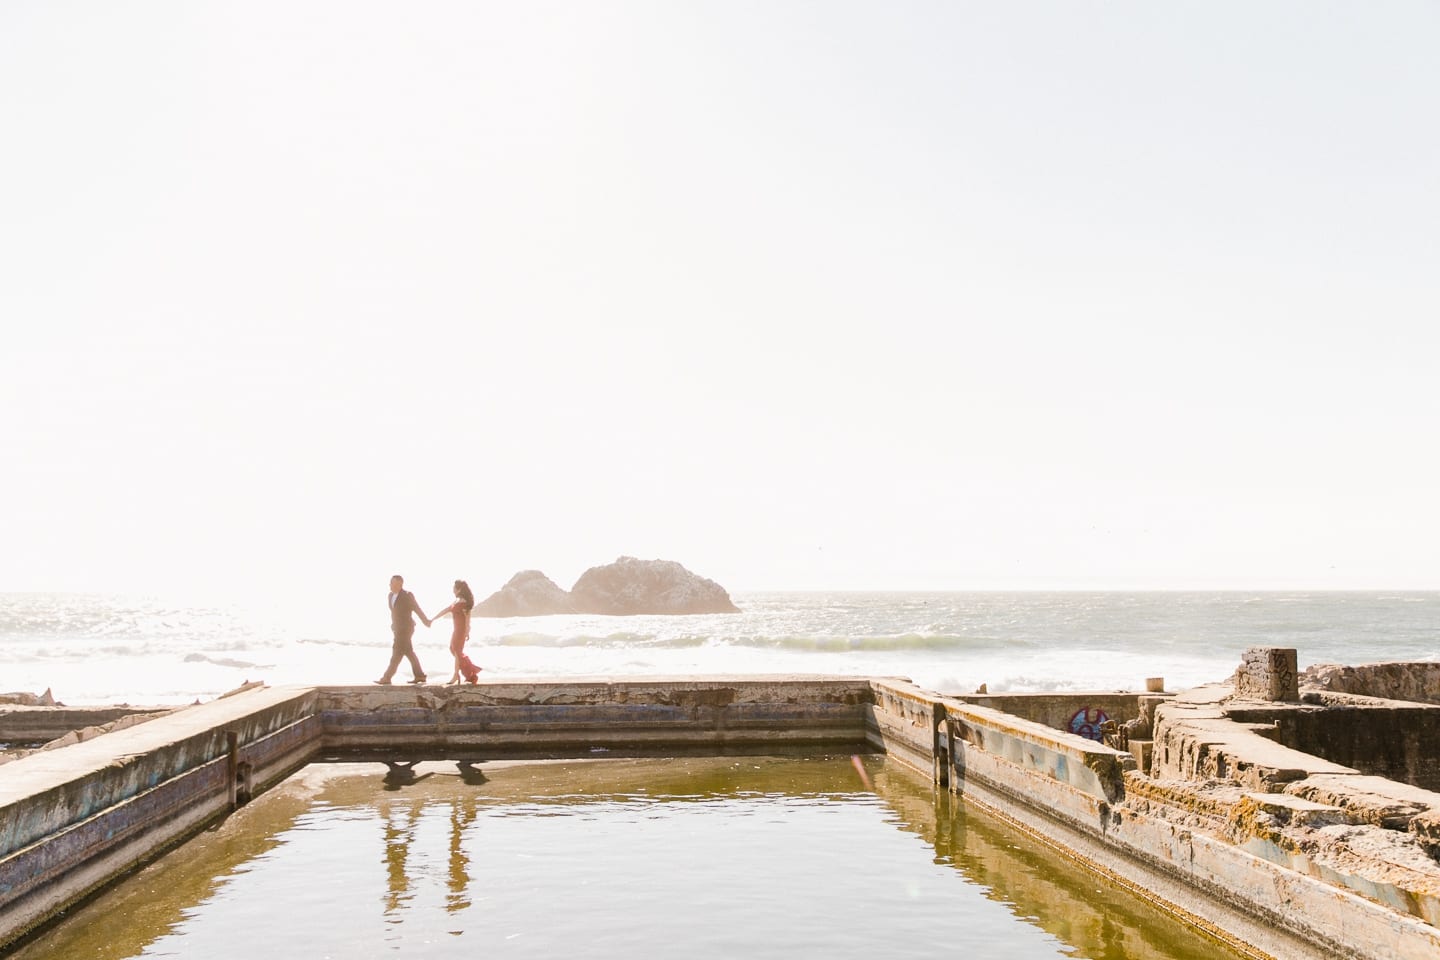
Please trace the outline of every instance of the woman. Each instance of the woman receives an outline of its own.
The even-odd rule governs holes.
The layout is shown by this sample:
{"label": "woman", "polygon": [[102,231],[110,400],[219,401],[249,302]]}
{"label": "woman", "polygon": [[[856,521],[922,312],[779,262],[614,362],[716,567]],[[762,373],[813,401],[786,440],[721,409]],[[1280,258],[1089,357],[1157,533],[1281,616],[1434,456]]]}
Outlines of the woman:
{"label": "woman", "polygon": [[471,589],[464,580],[455,580],[453,590],[456,600],[453,604],[435,615],[432,620],[437,620],[448,614],[453,617],[454,625],[450,649],[455,661],[455,667],[448,684],[459,684],[462,673],[467,683],[476,683],[481,668],[475,665],[464,652],[465,645],[469,638],[470,614],[475,602]]}

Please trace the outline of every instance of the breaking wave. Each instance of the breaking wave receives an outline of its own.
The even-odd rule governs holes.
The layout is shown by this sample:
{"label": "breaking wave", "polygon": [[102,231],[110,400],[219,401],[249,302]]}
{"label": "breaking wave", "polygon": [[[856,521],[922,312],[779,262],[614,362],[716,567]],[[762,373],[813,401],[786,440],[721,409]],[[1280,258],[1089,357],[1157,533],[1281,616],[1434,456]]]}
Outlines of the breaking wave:
{"label": "breaking wave", "polygon": [[[1245,647],[1263,645],[1297,647],[1302,668],[1312,663],[1440,658],[1440,594],[1364,594],[1151,593],[1147,594],[755,594],[736,598],[744,613],[727,615],[607,617],[573,615],[474,621],[468,652],[492,678],[587,676],[794,674],[902,676],[941,692],[970,692],[983,683],[993,692],[1140,689],[1148,677],[1164,677],[1173,690],[1229,677]],[[290,608],[243,609],[184,605],[141,598],[52,594],[0,594],[0,689],[37,692],[50,687],[66,702],[170,702],[216,696],[250,679],[274,683],[367,683],[384,668],[391,643],[388,620],[373,604],[326,602],[296,596]],[[416,632],[415,649],[430,672],[449,671],[448,624]]]}

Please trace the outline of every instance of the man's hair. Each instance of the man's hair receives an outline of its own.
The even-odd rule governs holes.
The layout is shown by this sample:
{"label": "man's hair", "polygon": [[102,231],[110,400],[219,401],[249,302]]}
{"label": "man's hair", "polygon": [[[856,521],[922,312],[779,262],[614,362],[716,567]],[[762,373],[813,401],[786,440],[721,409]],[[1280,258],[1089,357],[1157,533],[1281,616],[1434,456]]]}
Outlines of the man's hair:
{"label": "man's hair", "polygon": [[403,580],[404,580],[403,576],[398,574],[394,574],[391,579],[400,581],[403,585]]}

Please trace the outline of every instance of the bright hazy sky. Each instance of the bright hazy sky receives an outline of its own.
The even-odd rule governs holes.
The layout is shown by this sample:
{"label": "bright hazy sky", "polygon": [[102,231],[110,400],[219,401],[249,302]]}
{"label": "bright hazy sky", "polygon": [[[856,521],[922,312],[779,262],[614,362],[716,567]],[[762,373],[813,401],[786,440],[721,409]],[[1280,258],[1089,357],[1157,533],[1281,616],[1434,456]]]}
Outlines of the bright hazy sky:
{"label": "bright hazy sky", "polygon": [[1440,6],[1433,2],[673,2],[81,2],[10,0],[0,6],[0,493],[0,590],[318,589],[327,584],[466,577],[483,597],[520,568],[541,568],[567,588],[586,567],[626,555],[675,559],[734,590],[1022,587],[1440,587]]}

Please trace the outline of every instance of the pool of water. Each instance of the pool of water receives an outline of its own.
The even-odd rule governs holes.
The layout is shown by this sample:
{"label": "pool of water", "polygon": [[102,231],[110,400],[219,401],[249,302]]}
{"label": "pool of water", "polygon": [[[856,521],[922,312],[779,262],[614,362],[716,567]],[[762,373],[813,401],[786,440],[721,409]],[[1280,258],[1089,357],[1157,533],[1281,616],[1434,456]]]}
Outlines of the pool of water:
{"label": "pool of water", "polygon": [[952,952],[999,960],[1070,957],[1097,960],[1212,960],[1236,955],[881,757],[819,759],[739,758],[421,765],[408,782],[386,779],[384,766],[313,766],[92,902],[13,954],[15,960],[57,960],[189,957],[224,960],[416,956],[425,958],[544,957],[631,958],[667,954],[698,958],[930,958]]}

